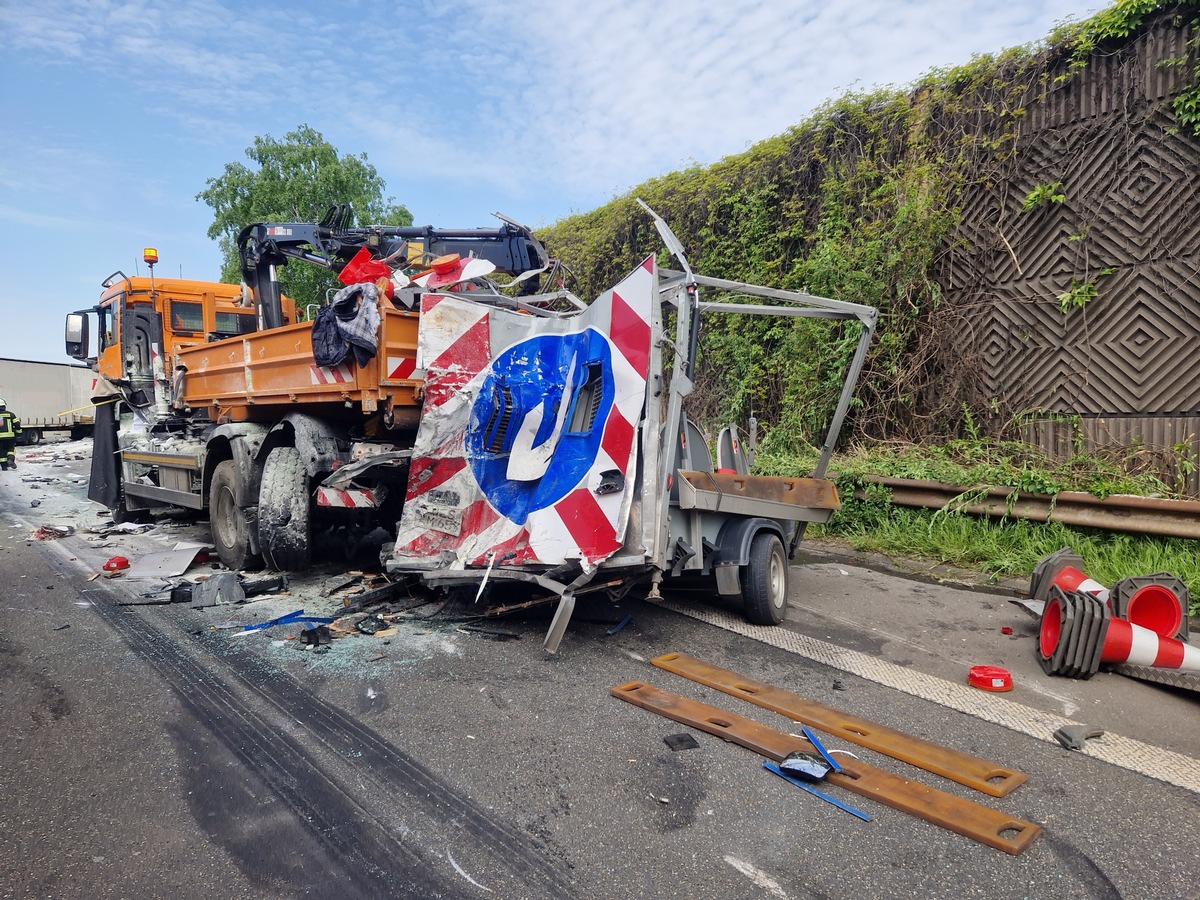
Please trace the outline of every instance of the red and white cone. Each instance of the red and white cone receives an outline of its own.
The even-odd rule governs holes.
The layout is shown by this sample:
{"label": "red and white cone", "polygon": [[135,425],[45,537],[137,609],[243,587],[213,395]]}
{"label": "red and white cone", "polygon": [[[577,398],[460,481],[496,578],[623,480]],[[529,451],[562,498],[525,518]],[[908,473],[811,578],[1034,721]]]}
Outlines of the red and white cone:
{"label": "red and white cone", "polygon": [[1184,612],[1191,602],[1186,583],[1166,572],[1153,575],[1127,578],[1118,582],[1113,586],[1109,603],[1114,616],[1152,630],[1160,637],[1186,641],[1188,637],[1188,623]]}
{"label": "red and white cone", "polygon": [[1111,618],[1106,632],[1100,659],[1102,663],[1124,664],[1177,670],[1185,672],[1200,673],[1200,649],[1189,644],[1170,638],[1161,637],[1152,630],[1121,619]]}
{"label": "red and white cone", "polygon": [[1076,567],[1068,565],[1061,568],[1052,579],[1051,586],[1057,586],[1065,592],[1077,591],[1091,595],[1108,604],[1110,592],[1109,588],[1092,579]]}
{"label": "red and white cone", "polygon": [[1164,638],[1188,639],[1185,611],[1189,604],[1186,585],[1177,578],[1165,573],[1123,579],[1110,588],[1092,579],[1081,569],[1082,559],[1067,547],[1040,560],[1031,581],[1030,597],[1048,602],[1055,587],[1067,594],[1078,592],[1094,597],[1108,606],[1114,616],[1149,629]]}

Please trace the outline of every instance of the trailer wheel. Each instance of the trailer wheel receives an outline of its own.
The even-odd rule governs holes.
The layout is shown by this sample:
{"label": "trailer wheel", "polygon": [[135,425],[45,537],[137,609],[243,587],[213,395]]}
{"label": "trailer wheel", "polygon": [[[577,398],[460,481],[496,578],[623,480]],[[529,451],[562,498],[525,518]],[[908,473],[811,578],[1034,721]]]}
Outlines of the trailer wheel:
{"label": "trailer wheel", "polygon": [[38,445],[41,441],[42,435],[40,429],[24,429],[25,443],[28,445]]}
{"label": "trailer wheel", "polygon": [[308,475],[298,450],[292,447],[277,447],[269,453],[263,468],[259,500],[259,544],[267,565],[278,571],[300,571],[308,568],[311,556],[311,505]]}
{"label": "trailer wheel", "polygon": [[221,561],[232,570],[258,569],[262,560],[252,551],[250,526],[244,510],[237,504],[238,470],[235,460],[225,460],[217,465],[213,473],[209,501],[210,523],[212,537]]}
{"label": "trailer wheel", "polygon": [[777,625],[784,620],[786,610],[788,589],[788,560],[780,537],[769,531],[762,531],[755,536],[751,545],[748,564],[742,570],[744,613],[750,623],[760,625]]}

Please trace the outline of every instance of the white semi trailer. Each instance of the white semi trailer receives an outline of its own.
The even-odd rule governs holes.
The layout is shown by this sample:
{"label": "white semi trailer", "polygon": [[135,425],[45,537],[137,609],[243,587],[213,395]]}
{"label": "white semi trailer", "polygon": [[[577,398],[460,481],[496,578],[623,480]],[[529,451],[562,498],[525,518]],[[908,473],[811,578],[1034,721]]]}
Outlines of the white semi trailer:
{"label": "white semi trailer", "polygon": [[9,409],[22,421],[23,443],[38,444],[47,432],[67,432],[73,440],[91,436],[94,417],[91,399],[96,376],[87,366],[71,364],[0,358],[0,394]]}

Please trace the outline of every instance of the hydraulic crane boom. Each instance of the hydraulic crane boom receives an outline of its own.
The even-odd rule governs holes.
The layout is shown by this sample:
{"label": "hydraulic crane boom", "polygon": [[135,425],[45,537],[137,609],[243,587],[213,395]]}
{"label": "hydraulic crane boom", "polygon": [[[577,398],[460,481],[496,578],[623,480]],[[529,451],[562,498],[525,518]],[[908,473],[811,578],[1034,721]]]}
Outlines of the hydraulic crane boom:
{"label": "hydraulic crane boom", "polygon": [[284,325],[276,268],[294,259],[332,269],[344,264],[363,248],[368,248],[375,259],[388,259],[407,254],[413,243],[419,244],[421,254],[426,261],[445,254],[477,257],[493,263],[499,272],[514,275],[545,267],[549,261],[545,250],[528,228],[506,219],[497,229],[437,229],[430,226],[390,226],[352,227],[353,213],[348,204],[339,204],[330,208],[319,223],[254,223],[242,229],[236,241],[243,277],[254,299],[260,331]]}

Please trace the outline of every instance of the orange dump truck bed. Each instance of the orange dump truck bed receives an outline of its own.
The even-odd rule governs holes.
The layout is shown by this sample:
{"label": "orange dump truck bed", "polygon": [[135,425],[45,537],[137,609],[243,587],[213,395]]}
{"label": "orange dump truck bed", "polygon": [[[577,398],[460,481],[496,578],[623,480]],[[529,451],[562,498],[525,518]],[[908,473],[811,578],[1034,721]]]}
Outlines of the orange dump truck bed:
{"label": "orange dump truck bed", "polygon": [[406,417],[418,413],[423,379],[415,377],[418,313],[385,308],[381,313],[377,355],[364,366],[357,366],[352,356],[335,368],[316,366],[312,348],[312,323],[303,322],[196,346],[178,352],[178,362],[186,369],[181,399],[192,408],[209,407],[213,420],[238,421],[271,418],[287,410],[311,404],[335,404],[345,409],[347,403],[362,413],[393,410]]}

